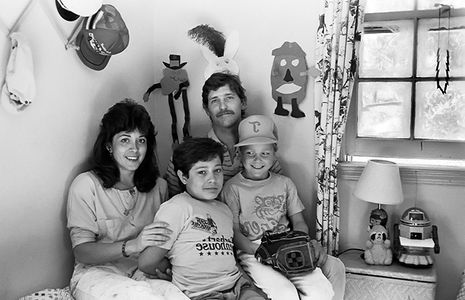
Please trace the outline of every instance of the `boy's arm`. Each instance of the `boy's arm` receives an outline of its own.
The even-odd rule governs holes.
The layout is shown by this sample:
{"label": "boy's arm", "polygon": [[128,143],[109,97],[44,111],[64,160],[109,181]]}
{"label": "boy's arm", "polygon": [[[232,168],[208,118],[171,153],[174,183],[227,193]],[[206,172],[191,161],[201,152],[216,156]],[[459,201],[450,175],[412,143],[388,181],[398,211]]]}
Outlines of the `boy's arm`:
{"label": "boy's arm", "polygon": [[292,230],[295,230],[304,232],[308,234],[309,230],[308,231],[308,227],[304,219],[302,211],[295,214],[290,216],[289,216],[292,228]]}
{"label": "boy's arm", "polygon": [[157,275],[156,269],[163,271],[167,267],[166,263],[165,256],[168,250],[156,246],[147,247],[144,251],[142,251],[138,259],[138,266],[141,271],[148,274],[153,275]]}
{"label": "boy's arm", "polygon": [[242,233],[240,229],[239,224],[234,224],[234,243],[238,249],[239,249],[249,254],[250,254],[254,255],[259,245],[252,242],[244,235]]}

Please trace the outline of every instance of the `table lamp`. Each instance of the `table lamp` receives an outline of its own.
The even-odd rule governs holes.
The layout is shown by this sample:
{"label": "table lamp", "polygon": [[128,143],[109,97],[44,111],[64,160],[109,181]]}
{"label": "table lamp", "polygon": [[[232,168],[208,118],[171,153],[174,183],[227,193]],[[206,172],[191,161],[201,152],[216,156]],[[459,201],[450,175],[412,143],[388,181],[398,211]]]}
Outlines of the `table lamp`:
{"label": "table lamp", "polygon": [[394,162],[383,160],[369,160],[361,175],[353,193],[355,197],[361,200],[378,204],[378,207],[372,210],[370,214],[368,232],[369,237],[366,244],[366,249],[363,257],[367,264],[390,265],[392,262],[392,254],[391,245],[388,234],[387,225],[388,215],[381,205],[396,205],[402,203],[403,197],[399,167]]}
{"label": "table lamp", "polygon": [[353,193],[354,196],[359,199],[365,201],[378,204],[377,208],[371,211],[370,218],[370,227],[377,225],[382,225],[386,228],[387,219],[387,215],[386,211],[380,205],[396,205],[403,202],[403,195],[399,168],[397,164],[393,162],[385,160],[369,160],[360,177]]}

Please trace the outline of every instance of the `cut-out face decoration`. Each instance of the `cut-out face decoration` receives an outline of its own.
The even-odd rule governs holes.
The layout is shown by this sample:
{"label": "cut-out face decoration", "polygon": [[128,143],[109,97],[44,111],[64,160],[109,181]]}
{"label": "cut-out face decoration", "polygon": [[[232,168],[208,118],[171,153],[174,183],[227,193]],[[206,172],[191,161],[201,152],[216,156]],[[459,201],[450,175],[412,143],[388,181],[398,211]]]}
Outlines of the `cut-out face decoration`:
{"label": "cut-out face decoration", "polygon": [[292,109],[291,116],[298,118],[306,116],[299,108],[298,105],[306,96],[306,91],[308,80],[308,70],[304,52],[296,42],[285,42],[281,47],[273,50],[272,54],[274,58],[271,74],[272,97],[277,103],[275,114],[287,116],[289,112],[283,108],[282,104],[292,104]]}

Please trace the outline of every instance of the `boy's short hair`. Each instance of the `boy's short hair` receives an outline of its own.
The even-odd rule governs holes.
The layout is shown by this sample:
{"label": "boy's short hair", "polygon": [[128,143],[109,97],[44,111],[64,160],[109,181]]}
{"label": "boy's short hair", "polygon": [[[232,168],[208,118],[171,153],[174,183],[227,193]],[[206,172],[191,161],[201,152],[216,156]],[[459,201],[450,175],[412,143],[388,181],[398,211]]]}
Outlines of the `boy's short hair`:
{"label": "boy's short hair", "polygon": [[247,104],[247,98],[245,93],[245,89],[242,85],[240,79],[237,75],[226,73],[214,73],[206,80],[203,86],[202,91],[202,102],[204,108],[208,108],[208,96],[211,91],[215,91],[224,86],[228,85],[231,90],[236,93],[241,100],[242,103]]}
{"label": "boy's short hair", "polygon": [[216,157],[220,158],[221,163],[223,163],[223,146],[219,143],[209,138],[189,138],[180,144],[174,149],[172,158],[175,172],[179,170],[186,176],[188,176],[189,172],[193,165],[200,161],[208,161],[213,159]]}

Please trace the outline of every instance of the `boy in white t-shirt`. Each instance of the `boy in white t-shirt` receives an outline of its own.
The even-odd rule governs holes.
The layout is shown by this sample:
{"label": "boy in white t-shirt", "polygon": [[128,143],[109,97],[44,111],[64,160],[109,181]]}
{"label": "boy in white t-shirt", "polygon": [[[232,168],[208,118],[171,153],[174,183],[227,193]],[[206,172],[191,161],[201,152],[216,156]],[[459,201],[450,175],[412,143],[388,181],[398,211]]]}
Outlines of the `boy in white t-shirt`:
{"label": "boy in white t-shirt", "polygon": [[295,185],[288,177],[270,172],[271,167],[276,159],[277,142],[276,128],[272,120],[268,117],[260,115],[253,115],[241,121],[239,125],[239,143],[234,146],[239,147],[243,170],[226,183],[222,192],[221,198],[231,209],[233,213],[234,231],[234,242],[238,250],[238,257],[242,267],[254,281],[256,286],[260,288],[273,300],[315,299],[317,300],[332,299],[334,294],[331,284],[318,266],[314,271],[302,274],[287,277],[269,266],[261,263],[255,258],[256,251],[260,244],[263,233],[268,230],[276,232],[292,229],[309,233],[302,213],[304,206],[298,196]]}
{"label": "boy in white t-shirt", "polygon": [[159,264],[165,256],[169,259],[172,265],[172,282],[191,299],[196,300],[207,299],[256,300],[265,298],[259,290],[242,275],[236,264],[233,248],[233,216],[227,205],[216,199],[223,186],[223,172],[222,168],[223,148],[220,144],[208,138],[191,138],[180,144],[173,152],[173,161],[176,172],[180,180],[186,186],[186,191],[175,196],[161,205],[154,220],[167,222],[172,232],[170,240],[163,245],[148,247],[141,254],[139,258],[139,268],[145,273],[154,274],[156,269],[162,268]]}

